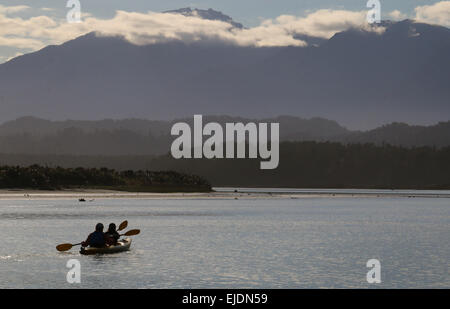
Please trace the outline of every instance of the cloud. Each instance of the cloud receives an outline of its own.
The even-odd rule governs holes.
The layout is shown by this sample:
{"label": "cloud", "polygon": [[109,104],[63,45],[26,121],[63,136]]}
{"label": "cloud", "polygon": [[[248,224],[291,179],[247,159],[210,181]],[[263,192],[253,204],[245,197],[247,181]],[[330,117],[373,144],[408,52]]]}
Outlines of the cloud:
{"label": "cloud", "polygon": [[0,5],[0,14],[5,14],[5,15],[17,13],[25,10],[30,9],[30,7],[25,5],[13,6],[6,6]]}
{"label": "cloud", "polygon": [[233,28],[228,22],[203,19],[197,16],[186,16],[179,14],[157,13],[150,11],[146,13],[118,11],[112,19],[99,19],[88,14],[83,14],[83,22],[72,24],[43,15],[26,19],[7,16],[5,12],[11,13],[26,9],[26,6],[14,7],[1,7],[0,9],[0,45],[11,46],[33,50],[47,44],[59,44],[83,34],[94,31],[101,35],[120,35],[135,44],[143,45],[174,40],[181,40],[189,43],[204,40],[220,41],[245,46],[306,46],[305,42],[295,37],[300,34],[325,38],[329,38],[336,33],[352,27],[360,27],[372,32],[372,28],[366,24],[366,11],[357,12],[341,10],[319,10],[302,17],[290,15],[283,15],[276,18],[263,20],[259,26],[246,29]]}
{"label": "cloud", "polygon": [[366,21],[367,12],[363,11],[358,12],[339,10],[320,10],[303,17],[299,17],[291,15],[283,15],[276,18],[263,20],[259,26],[246,29],[233,28],[228,22],[201,19],[196,16],[186,16],[179,14],[157,13],[152,12],[142,13],[118,11],[113,19],[107,20],[99,20],[93,17],[85,19],[84,26],[95,29],[103,35],[121,35],[135,44],[148,44],[170,40],[182,40],[186,42],[191,42],[203,40],[217,40],[245,46],[306,46],[305,42],[296,38],[298,34],[324,38],[329,38],[338,32],[353,28],[360,28],[370,31],[381,31],[369,26]]}
{"label": "cloud", "polygon": [[158,13],[153,12],[143,13],[117,11],[114,18],[107,20],[99,20],[93,17],[85,18],[79,27],[86,27],[90,29],[95,30],[101,35],[109,36],[112,35],[121,35],[129,41],[135,44],[142,45],[175,40],[181,40],[188,43],[205,40],[212,41],[220,41],[238,45],[253,46],[285,46],[289,45],[304,46],[305,42],[294,38],[291,32],[277,24],[273,23],[266,23],[254,28],[246,29],[241,29],[233,28],[231,24],[221,21],[203,19],[197,16],[185,16],[180,14]]}
{"label": "cloud", "polygon": [[407,18],[407,15],[403,13],[398,10],[395,10],[387,14],[392,18],[392,19],[396,21],[403,20]]}
{"label": "cloud", "polygon": [[436,24],[448,27],[450,27],[450,1],[442,1],[432,5],[428,5],[416,7],[415,10],[416,17],[415,18],[416,21],[421,22],[432,24]]}
{"label": "cloud", "polygon": [[46,29],[51,29],[57,27],[58,23],[46,16],[39,16],[26,19],[15,17],[10,17],[5,15],[4,12],[12,12],[2,7],[0,9],[0,46],[12,47],[35,50],[44,46],[47,38],[45,35]]}
{"label": "cloud", "polygon": [[0,35],[0,46],[9,47],[14,47],[20,49],[25,49],[36,50],[41,48],[45,46],[45,44],[39,40],[27,38],[17,37],[1,37]]}
{"label": "cloud", "polygon": [[368,30],[372,29],[367,23],[366,19],[367,13],[366,11],[357,11],[359,12],[340,10],[333,10],[323,9],[311,13],[304,17],[298,17],[290,15],[283,15],[277,18],[276,20],[282,28],[286,29],[292,33],[324,38],[330,38],[337,33],[352,28],[362,28]]}
{"label": "cloud", "polygon": [[8,58],[4,57],[7,59],[4,61],[8,61],[12,59],[23,55],[23,54],[22,52],[18,52]]}

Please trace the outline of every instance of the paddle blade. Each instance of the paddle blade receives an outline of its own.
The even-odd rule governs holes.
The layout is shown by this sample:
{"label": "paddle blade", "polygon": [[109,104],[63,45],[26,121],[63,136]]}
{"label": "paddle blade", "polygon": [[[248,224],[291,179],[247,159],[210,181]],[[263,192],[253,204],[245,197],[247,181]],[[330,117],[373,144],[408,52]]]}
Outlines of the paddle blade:
{"label": "paddle blade", "polygon": [[69,250],[73,247],[73,245],[68,243],[66,244],[61,244],[57,246],[56,247],[57,250],[61,252]]}
{"label": "paddle blade", "polygon": [[124,234],[122,235],[127,236],[132,236],[137,235],[141,232],[140,231],[139,229],[133,229],[135,230],[131,230],[127,232]]}
{"label": "paddle blade", "polygon": [[119,226],[118,231],[120,231],[124,229],[128,226],[128,221],[126,220],[122,222]]}

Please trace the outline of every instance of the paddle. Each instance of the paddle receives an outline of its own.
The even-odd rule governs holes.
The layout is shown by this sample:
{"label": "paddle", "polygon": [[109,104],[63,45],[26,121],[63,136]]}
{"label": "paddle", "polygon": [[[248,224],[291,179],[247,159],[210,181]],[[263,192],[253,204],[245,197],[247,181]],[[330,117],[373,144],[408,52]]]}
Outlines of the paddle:
{"label": "paddle", "polygon": [[[61,252],[70,250],[73,246],[77,246],[82,244],[80,243],[74,244],[66,243],[65,244],[61,244],[57,246],[56,247],[57,251],[59,251]],[[119,227],[118,231],[120,231],[126,228],[128,224],[128,221],[126,220],[119,225]],[[128,233],[123,234],[126,236],[131,236],[139,234],[141,232],[138,230],[132,230],[127,233],[134,232],[129,235],[126,234]],[[136,231],[139,231],[135,234],[132,234]],[[123,236],[122,234],[121,236]]]}
{"label": "paddle", "polygon": [[73,246],[81,245],[81,243],[75,244],[71,244],[67,243],[65,244],[61,244],[57,246],[56,247],[57,250],[61,252],[70,250]]}
{"label": "paddle", "polygon": [[140,231],[139,229],[133,229],[135,230],[131,230],[125,233],[120,235],[121,236],[132,236],[137,235],[141,232]]}
{"label": "paddle", "polygon": [[124,221],[120,224],[118,229],[117,230],[117,231],[121,231],[127,227],[128,225],[128,221],[126,220]]}

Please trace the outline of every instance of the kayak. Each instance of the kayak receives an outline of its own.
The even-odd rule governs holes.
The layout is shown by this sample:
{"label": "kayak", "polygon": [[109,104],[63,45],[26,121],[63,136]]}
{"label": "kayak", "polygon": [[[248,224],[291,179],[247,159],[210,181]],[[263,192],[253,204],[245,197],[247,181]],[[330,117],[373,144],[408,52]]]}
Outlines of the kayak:
{"label": "kayak", "polygon": [[117,245],[113,245],[106,247],[99,248],[89,247],[85,248],[81,247],[80,254],[85,255],[104,254],[108,254],[121,252],[130,250],[131,242],[132,242],[131,238],[124,238],[126,239],[119,240]]}

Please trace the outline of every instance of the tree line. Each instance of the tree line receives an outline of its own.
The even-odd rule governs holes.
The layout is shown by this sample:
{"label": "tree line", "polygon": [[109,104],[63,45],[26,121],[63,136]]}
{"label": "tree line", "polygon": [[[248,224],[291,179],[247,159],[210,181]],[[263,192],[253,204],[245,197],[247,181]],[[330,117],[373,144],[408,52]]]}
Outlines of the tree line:
{"label": "tree line", "polygon": [[[53,156],[14,155],[0,154],[0,164],[17,165],[25,166],[37,163],[55,168],[59,166],[73,169],[79,166],[89,168],[105,167],[122,171],[129,170],[174,171],[189,175],[198,175],[214,186],[290,187],[297,188],[375,188],[398,189],[450,189],[450,147],[437,148],[433,147],[415,147],[409,148],[384,144],[380,145],[368,144],[345,144],[329,142],[281,142],[280,147],[280,164],[276,170],[260,170],[260,159],[185,159],[175,160],[169,154],[161,156]],[[97,173],[102,174],[100,169]],[[4,184],[3,179],[0,184]]]}
{"label": "tree line", "polygon": [[171,171],[151,171],[141,170],[135,171],[131,170],[117,171],[113,169],[103,168],[85,168],[81,167],[73,168],[51,167],[46,167],[38,165],[32,165],[27,167],[15,166],[0,166],[0,188],[22,188],[48,190],[56,190],[68,188],[87,188],[110,189],[130,191],[160,191],[164,192],[169,191],[210,191],[212,186],[202,177]]}
{"label": "tree line", "polygon": [[154,158],[150,164],[150,168],[158,167],[164,169],[168,168],[182,172],[192,173],[205,177],[215,186],[245,186],[268,187],[321,188],[372,188],[395,189],[450,189],[450,147],[441,148],[427,147],[421,147],[407,148],[385,144],[378,146],[371,144],[344,144],[328,142],[282,142],[280,146],[280,162],[278,168],[274,170],[260,170],[259,165],[260,159],[251,160],[243,159],[223,160],[189,159],[175,160],[169,156]]}

